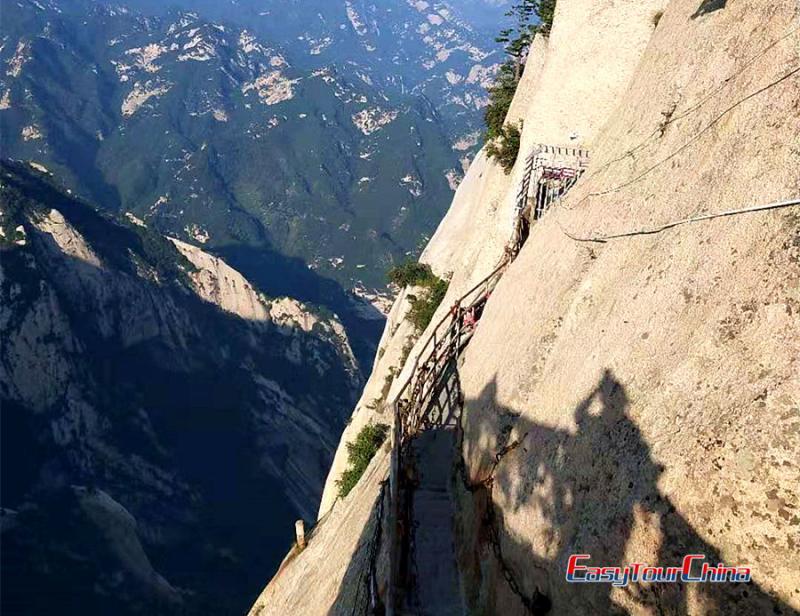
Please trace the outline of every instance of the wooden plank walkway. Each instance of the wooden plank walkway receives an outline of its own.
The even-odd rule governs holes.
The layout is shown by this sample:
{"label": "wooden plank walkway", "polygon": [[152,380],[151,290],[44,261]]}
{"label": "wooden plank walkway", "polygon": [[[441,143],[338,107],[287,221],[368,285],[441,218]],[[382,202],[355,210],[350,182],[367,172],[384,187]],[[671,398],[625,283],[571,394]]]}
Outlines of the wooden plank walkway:
{"label": "wooden plank walkway", "polygon": [[451,426],[423,432],[413,441],[412,449],[420,485],[413,491],[412,504],[412,517],[414,529],[412,552],[412,568],[414,576],[409,611],[422,616],[459,616],[465,613],[456,559],[454,515],[455,507],[452,483],[456,434]]}

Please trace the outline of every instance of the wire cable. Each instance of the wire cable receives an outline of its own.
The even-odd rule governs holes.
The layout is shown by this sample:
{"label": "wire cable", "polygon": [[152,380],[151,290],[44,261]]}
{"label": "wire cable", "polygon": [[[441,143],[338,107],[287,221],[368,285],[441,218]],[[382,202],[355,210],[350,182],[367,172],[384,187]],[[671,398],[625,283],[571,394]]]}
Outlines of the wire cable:
{"label": "wire cable", "polygon": [[571,239],[578,242],[605,243],[609,240],[644,235],[653,235],[678,226],[702,221],[748,213],[791,207],[800,205],[800,197],[789,200],[745,208],[697,216],[667,223],[656,227],[613,234],[588,237],[579,237],[567,231],[557,219],[558,224],[564,234]]}
{"label": "wire cable", "polygon": [[631,157],[638,151],[644,147],[657,135],[661,134],[670,125],[689,116],[729,86],[731,82],[746,72],[749,67],[775,47],[796,33],[800,32],[800,26],[790,30],[744,62],[738,70],[727,77],[714,89],[698,101],[682,111],[667,118],[642,141],[637,145],[627,151],[622,155],[608,161],[587,175],[587,180],[601,173],[614,164]]}
{"label": "wire cable", "polygon": [[648,167],[633,178],[611,188],[588,193],[576,203],[571,205],[569,209],[573,209],[592,197],[604,196],[621,190],[640,181],[648,175],[675,157],[695,143],[725,117],[729,113],[749,100],[756,97],[792,77],[800,72],[800,65],[787,73],[732,104],[715,116],[709,123],[682,145],[660,160]]}

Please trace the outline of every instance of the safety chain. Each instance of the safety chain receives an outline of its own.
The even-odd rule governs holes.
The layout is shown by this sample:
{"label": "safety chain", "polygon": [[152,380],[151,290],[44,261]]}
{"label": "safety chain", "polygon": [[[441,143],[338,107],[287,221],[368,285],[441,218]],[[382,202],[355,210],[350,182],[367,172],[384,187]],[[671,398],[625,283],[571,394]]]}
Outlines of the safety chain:
{"label": "safety chain", "polygon": [[530,614],[535,615],[547,614],[551,607],[551,600],[540,591],[538,586],[530,597],[521,589],[510,567],[506,562],[503,556],[501,547],[499,527],[493,499],[494,478],[490,476],[486,482],[488,490],[485,520],[489,530],[490,541],[495,555],[499,563],[503,576],[512,592],[516,594]]}
{"label": "safety chain", "polygon": [[[527,595],[520,586],[511,568],[504,559],[500,537],[500,529],[493,498],[494,478],[495,473],[500,463],[505,456],[519,447],[527,436],[527,432],[520,438],[504,446],[495,454],[494,459],[490,472],[486,478],[476,483],[470,480],[463,454],[463,441],[464,437],[463,420],[463,398],[461,404],[462,411],[459,415],[457,425],[458,460],[456,464],[463,484],[467,491],[474,493],[483,488],[487,490],[487,500],[484,522],[489,531],[489,538],[493,552],[499,564],[503,576],[512,592],[517,595],[523,605],[531,615],[536,616],[547,614],[551,608],[551,600],[536,587],[531,597]],[[456,382],[460,393],[460,382]]]}
{"label": "safety chain", "polygon": [[[375,614],[383,614],[383,607],[378,595],[377,582],[377,562],[382,542],[385,493],[389,482],[386,480],[381,483],[376,516],[376,525],[371,538],[368,556],[368,568],[363,580],[359,585],[352,606],[351,615],[368,613]],[[368,596],[367,610],[361,610],[361,600],[362,588],[366,588]]]}

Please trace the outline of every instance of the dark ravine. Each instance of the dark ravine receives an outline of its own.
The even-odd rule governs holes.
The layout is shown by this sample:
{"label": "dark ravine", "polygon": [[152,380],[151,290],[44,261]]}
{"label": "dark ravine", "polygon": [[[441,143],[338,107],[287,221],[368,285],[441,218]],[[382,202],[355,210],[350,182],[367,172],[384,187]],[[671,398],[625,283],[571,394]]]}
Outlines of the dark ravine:
{"label": "dark ravine", "polygon": [[[272,313],[267,321],[247,320],[200,299],[195,288],[196,267],[165,238],[134,223],[125,224],[98,213],[58,189],[47,178],[18,163],[2,163],[1,214],[0,391],[2,395],[3,613],[45,613],[57,602],[64,613],[103,614],[165,613],[238,614],[252,602],[264,577],[278,565],[296,517],[312,519],[339,432],[362,379],[336,323],[293,300],[262,300]],[[285,310],[297,311],[299,322],[280,316]]]}

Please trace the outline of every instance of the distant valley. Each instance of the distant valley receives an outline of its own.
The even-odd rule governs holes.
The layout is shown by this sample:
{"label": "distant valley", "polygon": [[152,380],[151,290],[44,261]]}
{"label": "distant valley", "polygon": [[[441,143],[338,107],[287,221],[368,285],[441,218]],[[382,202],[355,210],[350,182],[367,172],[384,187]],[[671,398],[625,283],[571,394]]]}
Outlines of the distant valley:
{"label": "distant valley", "polygon": [[[244,270],[263,270],[260,253],[270,251],[301,259],[309,268],[351,290],[380,291],[391,263],[417,251],[439,221],[479,139],[485,90],[501,58],[485,29],[472,28],[451,4],[420,2],[182,2],[195,11],[152,15],[83,1],[4,2],[4,42],[0,57],[6,68],[0,82],[0,125],[5,156],[39,161],[74,189],[109,210],[131,213],[164,232],[213,250],[226,251]],[[140,0],[133,7],[156,12],[149,2]]]}
{"label": "distant valley", "polygon": [[285,553],[295,519],[313,520],[336,445],[372,363],[391,298],[385,273],[393,264],[418,254],[444,214],[468,162],[480,146],[485,90],[502,58],[492,39],[505,2],[478,0],[459,2],[328,0],[176,0],[166,9],[156,1],[0,0],[0,397],[2,404],[2,612],[108,614],[243,614]]}

